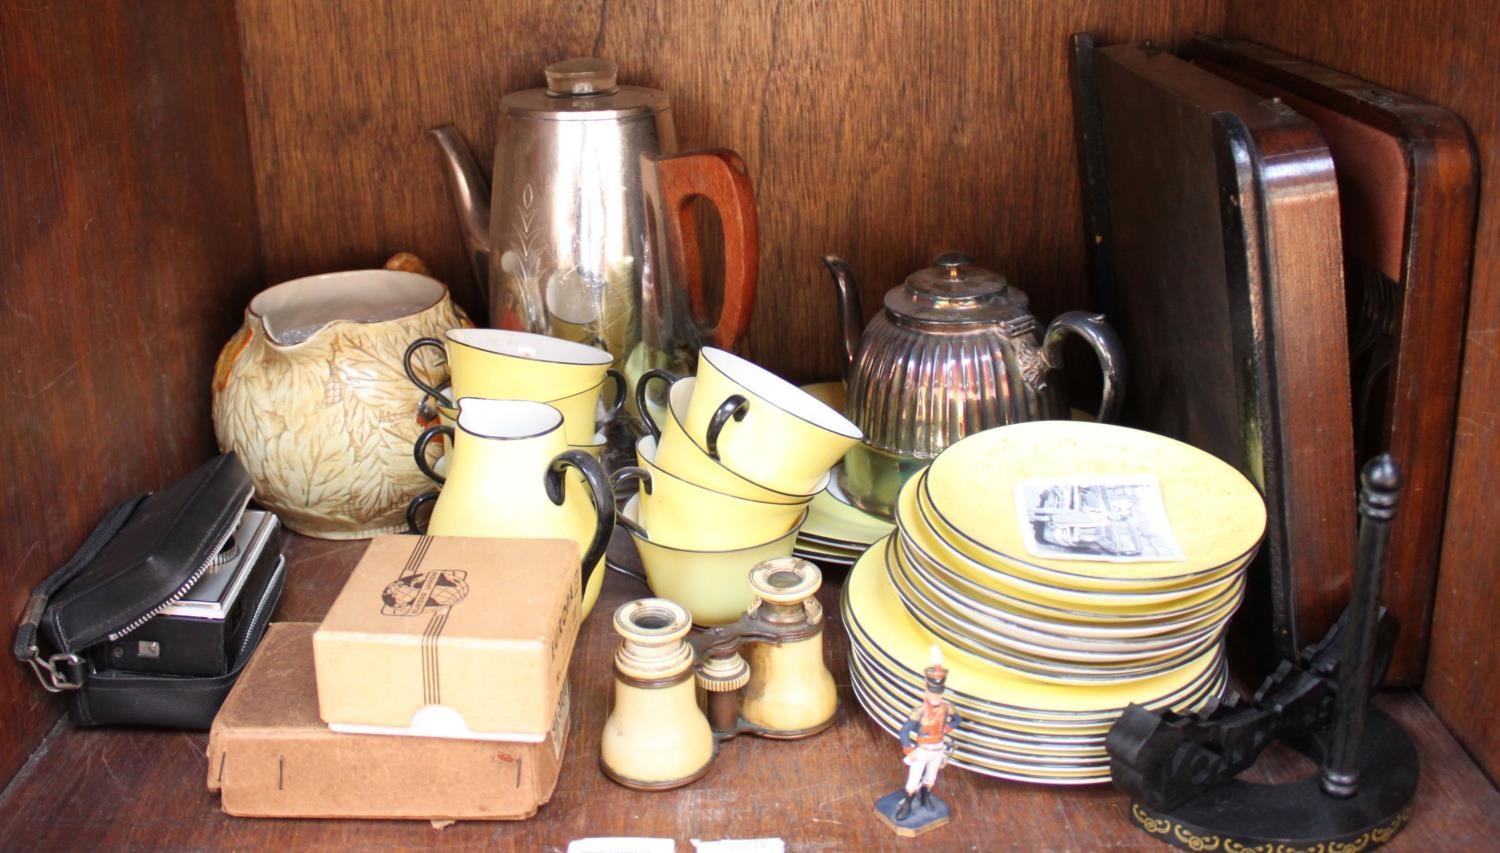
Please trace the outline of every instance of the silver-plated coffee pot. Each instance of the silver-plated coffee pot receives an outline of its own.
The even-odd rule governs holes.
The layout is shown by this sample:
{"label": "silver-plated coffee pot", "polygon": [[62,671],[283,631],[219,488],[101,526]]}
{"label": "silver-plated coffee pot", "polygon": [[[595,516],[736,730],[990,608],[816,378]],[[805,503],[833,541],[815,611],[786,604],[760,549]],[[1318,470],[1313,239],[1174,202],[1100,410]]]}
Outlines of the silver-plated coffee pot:
{"label": "silver-plated coffee pot", "polygon": [[865,440],[846,455],[839,468],[837,484],[855,506],[889,518],[901,484],[951,444],[970,433],[1017,422],[1070,417],[1056,373],[1062,366],[1062,345],[1069,332],[1084,338],[1096,352],[1105,377],[1099,421],[1114,419],[1122,402],[1125,356],[1117,336],[1100,315],[1075,310],[1058,316],[1044,331],[1028,309],[1028,297],[996,273],[976,266],[969,256],[949,251],[884,295],[884,310],[862,329],[858,292],[848,263],[834,255],[823,258],[835,280],[846,356],[847,416],[864,431]]}
{"label": "silver-plated coffee pot", "polygon": [[[701,342],[732,348],[745,330],[753,304],[758,254],[755,202],[743,162],[732,151],[708,150],[678,154],[668,96],[662,90],[617,84],[615,62],[598,59],[572,59],[546,67],[547,88],[514,92],[504,97],[491,188],[456,130],[450,126],[431,130],[442,151],[464,239],[490,308],[490,325],[571,339],[609,350],[631,383],[652,367],[689,373]],[[718,319],[706,317],[691,199],[702,196],[717,206],[726,240],[723,309]]]}

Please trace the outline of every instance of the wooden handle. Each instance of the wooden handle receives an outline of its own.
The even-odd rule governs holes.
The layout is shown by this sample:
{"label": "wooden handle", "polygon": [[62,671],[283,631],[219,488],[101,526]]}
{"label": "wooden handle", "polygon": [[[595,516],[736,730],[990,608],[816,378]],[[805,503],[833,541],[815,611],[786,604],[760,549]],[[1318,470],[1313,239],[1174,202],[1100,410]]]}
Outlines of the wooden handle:
{"label": "wooden handle", "polygon": [[[671,222],[675,223],[674,256],[680,261],[680,280],[689,295],[692,312],[698,323],[708,328],[706,336],[716,346],[731,351],[747,329],[753,311],[758,273],[758,220],[752,185],[743,160],[734,152],[721,149],[706,149],[660,158],[657,163],[663,200]],[[698,196],[708,199],[716,208],[724,230],[725,278],[722,310],[716,322],[709,319],[702,280],[701,251],[697,226],[692,216],[691,201]]]}

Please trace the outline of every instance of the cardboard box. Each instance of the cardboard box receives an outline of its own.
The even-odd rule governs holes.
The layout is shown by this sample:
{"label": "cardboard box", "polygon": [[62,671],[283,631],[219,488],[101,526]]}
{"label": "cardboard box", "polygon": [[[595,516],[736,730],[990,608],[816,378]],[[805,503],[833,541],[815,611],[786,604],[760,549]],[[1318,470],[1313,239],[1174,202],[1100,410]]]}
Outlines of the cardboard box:
{"label": "cardboard box", "polygon": [[572,541],[389,535],[374,539],[313,638],[321,718],[336,731],[539,742],[548,734],[578,630],[581,599],[579,553]]}
{"label": "cardboard box", "polygon": [[441,820],[474,819],[520,819],[529,817],[550,797],[558,778],[569,721],[568,696],[564,689],[546,740],[536,744],[337,734],[319,720],[312,654],[313,623],[278,623],[270,626],[264,640],[214,720],[209,739],[208,788],[220,793],[222,810],[230,815],[264,817],[385,818]]}

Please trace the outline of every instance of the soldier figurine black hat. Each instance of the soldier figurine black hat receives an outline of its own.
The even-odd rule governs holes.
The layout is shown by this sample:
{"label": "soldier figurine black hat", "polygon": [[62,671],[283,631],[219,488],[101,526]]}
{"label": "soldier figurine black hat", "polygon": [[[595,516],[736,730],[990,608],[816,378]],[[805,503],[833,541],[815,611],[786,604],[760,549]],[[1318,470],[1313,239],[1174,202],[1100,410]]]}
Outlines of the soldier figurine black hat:
{"label": "soldier figurine black hat", "polygon": [[912,837],[947,824],[950,813],[949,805],[932,792],[939,771],[953,749],[951,734],[961,721],[952,704],[943,698],[948,670],[942,666],[940,646],[934,645],[932,649],[933,663],[924,670],[925,688],[923,700],[909,715],[898,734],[908,772],[905,786],[882,797],[875,802],[876,815],[898,835]]}
{"label": "soldier figurine black hat", "polygon": [[948,671],[941,663],[940,658],[924,670],[927,693],[942,694],[945,689],[945,683]]}

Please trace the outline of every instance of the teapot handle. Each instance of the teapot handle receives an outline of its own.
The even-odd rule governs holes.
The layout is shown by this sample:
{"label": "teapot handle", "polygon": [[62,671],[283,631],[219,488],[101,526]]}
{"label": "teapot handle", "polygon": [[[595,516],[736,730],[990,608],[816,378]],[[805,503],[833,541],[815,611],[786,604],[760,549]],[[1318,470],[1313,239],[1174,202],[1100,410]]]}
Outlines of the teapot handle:
{"label": "teapot handle", "polygon": [[[706,329],[704,335],[714,346],[732,351],[747,329],[754,306],[758,276],[758,219],[753,187],[745,165],[738,153],[723,149],[706,149],[658,158],[656,162],[673,248],[695,321]],[[723,228],[725,271],[721,313],[715,322],[707,317],[707,302],[702,283],[701,249],[697,225],[690,203],[695,198],[704,197],[716,208]]]}
{"label": "teapot handle", "polygon": [[560,507],[565,499],[566,471],[569,467],[576,468],[582,474],[589,489],[597,517],[595,535],[582,559],[582,589],[586,590],[596,565],[604,555],[613,533],[615,510],[613,491],[602,464],[588,453],[578,450],[568,450],[554,457],[544,478],[544,487],[549,500]]}
{"label": "teapot handle", "polygon": [[1120,338],[1105,321],[1103,315],[1082,311],[1070,311],[1058,316],[1047,328],[1041,352],[1043,362],[1048,369],[1057,370],[1062,368],[1062,344],[1068,333],[1077,334],[1089,344],[1098,358],[1104,381],[1103,390],[1097,420],[1102,423],[1113,422],[1117,417],[1123,402],[1126,358]]}

